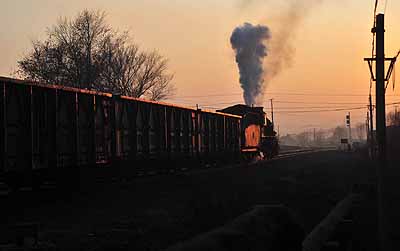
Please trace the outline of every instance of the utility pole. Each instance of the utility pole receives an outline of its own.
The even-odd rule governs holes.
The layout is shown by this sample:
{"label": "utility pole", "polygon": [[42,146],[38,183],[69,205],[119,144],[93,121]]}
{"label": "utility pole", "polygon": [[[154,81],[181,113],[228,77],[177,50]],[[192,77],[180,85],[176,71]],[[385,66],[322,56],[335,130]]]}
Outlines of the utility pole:
{"label": "utility pole", "polygon": [[271,112],[272,126],[273,131],[274,129],[274,118],[273,103],[273,99],[272,98],[270,99],[271,105]]}
{"label": "utility pole", "polygon": [[[378,223],[379,243],[381,251],[387,251],[390,246],[387,229],[388,231],[388,201],[386,197],[386,174],[387,170],[386,141],[386,122],[385,99],[385,82],[389,80],[395,63],[397,58],[397,56],[393,58],[385,58],[384,37],[385,32],[384,23],[384,14],[378,14],[376,17],[376,23],[371,32],[376,35],[376,57],[363,59],[368,62],[372,80],[376,82],[376,140],[378,148],[377,186],[378,194]],[[391,61],[387,74],[385,75],[385,61]],[[376,79],[374,76],[372,64],[372,61],[376,61],[376,66],[375,71]]]}
{"label": "utility pole", "polygon": [[313,135],[314,145],[316,141],[316,130],[317,129],[313,128]]}
{"label": "utility pole", "polygon": [[367,110],[366,117],[366,134],[367,144],[370,144],[370,138],[369,131],[370,133],[369,127],[370,129],[369,120],[369,113]]}
{"label": "utility pole", "polygon": [[379,161],[378,172],[378,205],[380,245],[382,251],[386,251],[388,247],[387,232],[387,213],[385,197],[385,189],[386,155],[386,127],[385,104],[385,62],[384,39],[384,35],[385,31],[384,26],[384,14],[378,14],[376,17],[376,25],[375,29],[376,35],[376,103],[376,128],[378,148],[378,157]]}
{"label": "utility pole", "polygon": [[373,130],[374,127],[373,122],[373,112],[372,97],[370,93],[369,98],[369,110],[370,128],[370,144],[371,156],[373,159],[375,154],[374,148],[375,150],[375,146]]}
{"label": "utility pole", "polygon": [[386,127],[385,94],[385,64],[384,41],[384,14],[378,14],[376,18],[376,118],[377,136],[379,155],[379,159],[383,164],[386,160]]}

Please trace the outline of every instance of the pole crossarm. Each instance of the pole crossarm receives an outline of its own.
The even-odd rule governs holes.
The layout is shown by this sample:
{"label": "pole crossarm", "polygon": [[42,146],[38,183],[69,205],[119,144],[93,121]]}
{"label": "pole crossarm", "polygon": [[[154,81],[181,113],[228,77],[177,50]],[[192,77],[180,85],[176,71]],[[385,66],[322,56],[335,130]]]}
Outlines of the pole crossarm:
{"label": "pole crossarm", "polygon": [[[393,71],[394,66],[396,62],[397,57],[393,57],[390,63],[390,64],[387,74],[385,78],[385,82],[386,81],[388,82],[390,78]],[[387,86],[388,85],[386,85],[385,90]]]}
{"label": "pole crossarm", "polygon": [[375,81],[376,81],[376,79],[374,75],[374,73],[372,67],[372,61],[376,61],[376,58],[364,58],[364,61],[367,61],[368,63],[369,68],[372,80]]}
{"label": "pole crossarm", "polygon": [[[390,63],[387,74],[386,73],[385,81],[388,82],[390,78],[393,71],[393,69],[400,51],[399,51],[396,57],[389,58],[385,58],[385,61],[390,61]],[[368,64],[371,75],[372,80],[375,81],[376,81],[376,79],[373,72],[372,66],[372,62],[378,60],[375,58],[363,58],[365,59],[363,60],[368,62]],[[386,86],[387,88],[387,85]]]}

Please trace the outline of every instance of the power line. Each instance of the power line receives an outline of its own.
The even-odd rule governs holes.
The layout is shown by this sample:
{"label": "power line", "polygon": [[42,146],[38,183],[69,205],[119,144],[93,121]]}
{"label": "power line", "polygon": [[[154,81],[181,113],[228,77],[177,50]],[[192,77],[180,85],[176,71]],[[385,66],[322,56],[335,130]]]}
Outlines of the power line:
{"label": "power line", "polygon": [[[322,110],[307,110],[299,111],[301,110],[295,111],[276,111],[274,112],[283,113],[305,113],[322,112],[331,112],[344,111],[359,110],[363,109],[367,109],[366,105],[361,107],[357,107],[343,108],[330,109]],[[390,103],[386,104],[386,106],[397,105],[395,104],[400,104],[400,102],[392,102],[394,103]]]}
{"label": "power line", "polygon": [[[344,107],[342,106],[350,104],[358,105],[362,105],[365,103],[338,103],[332,102],[334,103],[324,103],[327,104],[334,104],[337,106],[292,106],[280,107],[278,106],[275,108],[280,109],[320,109],[322,108],[333,109],[336,111],[335,109],[352,109],[352,107]],[[208,103],[204,104],[198,103],[200,106],[212,109],[221,109],[225,107],[219,106],[217,105],[220,104],[232,104],[230,103],[228,102],[226,103]],[[320,103],[314,103],[298,102],[301,104],[322,104]],[[385,105],[390,105],[399,104],[399,102],[392,102],[394,103],[389,103]],[[185,104],[194,106],[197,104],[191,103],[187,103]],[[271,109],[269,107],[265,107],[266,111],[267,110]],[[232,103],[233,104],[237,104],[237,102],[232,102]],[[292,103],[289,101],[287,101],[288,103]],[[281,103],[279,102],[277,101],[277,103]],[[310,110],[310,112],[312,111],[314,110]],[[285,100],[285,102],[282,103],[286,103],[286,102]]]}
{"label": "power line", "polygon": [[[265,95],[269,95],[298,96],[313,96],[313,97],[318,96],[322,96],[343,97],[358,97],[356,96],[362,97],[366,97],[369,95],[363,94],[356,94],[342,93],[338,94],[326,93],[302,93],[286,92],[288,93],[282,92],[268,92],[270,93],[265,93]],[[176,97],[172,99],[200,98],[218,97],[222,97],[233,96],[242,95],[242,93],[222,93],[218,94],[211,94],[203,95],[183,96],[174,96]],[[389,96],[400,97],[400,95],[392,94],[388,95],[385,96]]]}
{"label": "power line", "polygon": [[[373,16],[374,14],[373,19],[373,27],[372,29],[374,30],[376,26],[376,15],[378,3],[378,0],[375,0],[374,11]],[[374,58],[375,44],[375,32],[372,32],[373,36],[372,44],[372,48],[371,57]]]}
{"label": "power line", "polygon": [[[317,102],[297,101],[291,101],[277,100],[274,102],[282,104],[295,104],[314,105],[319,105],[323,103],[321,102]],[[220,102],[207,102],[203,105],[208,105],[212,106],[219,105],[228,105],[239,104],[243,104],[243,102],[241,99],[240,101]],[[350,105],[361,105],[365,103],[366,102],[323,102],[324,105]],[[195,103],[195,102],[196,101],[190,101],[184,100],[186,101],[179,101],[182,103],[191,104]],[[199,103],[200,102],[196,102],[197,103]]]}
{"label": "power line", "polygon": [[[303,113],[322,112],[331,112],[342,111],[355,110],[362,109],[366,109],[366,106],[361,106],[363,107],[353,107],[341,108],[337,108],[318,110],[279,110],[274,109],[274,112],[281,113]],[[202,106],[203,108],[216,109],[222,109],[217,107],[212,106]],[[299,107],[295,107],[292,109],[300,109]],[[309,109],[313,109],[315,108],[305,107]],[[318,109],[320,108],[316,108],[314,109]],[[268,110],[270,109],[268,108],[267,108]],[[284,108],[287,109],[289,108]]]}
{"label": "power line", "polygon": [[[284,101],[276,100],[275,103],[286,103],[291,104],[289,103],[298,104],[321,104],[321,102],[311,102],[293,101]],[[363,102],[322,102],[325,104],[330,104],[347,105],[360,105],[365,103]]]}
{"label": "power line", "polygon": [[[314,106],[316,107],[310,106],[289,106],[285,107],[275,106],[277,110],[282,109],[331,109],[344,108],[347,106],[343,105],[339,105],[341,106]],[[267,108],[265,109],[269,109],[271,108]]]}
{"label": "power line", "polygon": [[[329,112],[348,111],[354,110],[358,110],[367,109],[367,106],[363,106],[359,107],[355,107],[339,108],[330,109],[316,110],[276,110],[275,108],[274,112],[281,113],[302,113]],[[392,102],[394,103],[389,103],[385,105],[387,106],[399,104],[400,104],[400,102]],[[219,108],[218,108],[210,106],[204,106],[202,107],[213,109],[221,109]]]}
{"label": "power line", "polygon": [[[335,106],[329,105],[331,106],[283,106],[283,107],[278,105],[276,108],[281,109],[315,109],[328,108],[332,109],[337,108],[344,108],[342,107],[351,104],[357,104],[362,105],[365,103],[330,103],[332,104],[336,104]],[[218,106],[219,108],[218,104],[225,104],[223,103],[207,103],[202,105],[205,106],[210,107],[214,107]],[[322,104],[320,103],[301,103],[304,104],[311,104],[309,105],[318,104]],[[264,109],[270,109],[270,107],[264,107]],[[327,103],[328,105],[330,104],[328,103]],[[236,102],[235,104],[237,104]],[[199,105],[201,105],[200,103]]]}
{"label": "power line", "polygon": [[335,97],[339,96],[348,97],[346,96],[352,97],[359,96],[363,97],[367,95],[363,94],[351,94],[347,93],[339,94],[331,94],[325,93],[327,94],[319,93],[270,93],[268,94],[279,95],[297,96],[330,96]]}
{"label": "power line", "polygon": [[[284,104],[291,105],[289,104],[305,106],[308,105],[314,106],[319,105],[358,105],[366,104],[365,103],[364,101],[356,102],[347,102],[345,101],[337,102],[333,100],[331,102],[327,102],[323,101],[323,102],[310,101],[295,99],[293,100],[277,99],[276,103],[280,104]],[[226,106],[240,104],[244,104],[243,100],[239,100],[227,101],[214,99],[210,100],[198,99],[186,100],[180,99],[182,100],[176,99],[168,99],[168,102],[174,103],[189,104],[199,104],[216,106]]]}
{"label": "power line", "polygon": [[323,112],[329,112],[346,111],[355,110],[366,109],[366,107],[364,105],[363,107],[359,107],[345,108],[327,109],[323,110],[305,110],[289,111],[291,110],[285,111],[277,111],[275,112],[282,113],[306,113]]}

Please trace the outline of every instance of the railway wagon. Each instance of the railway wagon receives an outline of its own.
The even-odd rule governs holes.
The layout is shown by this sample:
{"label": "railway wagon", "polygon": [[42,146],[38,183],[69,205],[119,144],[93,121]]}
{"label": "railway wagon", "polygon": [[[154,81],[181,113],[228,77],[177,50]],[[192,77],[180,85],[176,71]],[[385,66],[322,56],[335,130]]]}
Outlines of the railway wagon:
{"label": "railway wagon", "polygon": [[206,111],[112,94],[31,82],[0,77],[0,169],[1,177],[13,185],[23,185],[39,183],[50,177],[60,177],[65,180],[68,174],[77,176],[92,175],[94,170],[102,172],[123,172],[136,175],[144,173],[167,170],[184,164],[186,168],[197,163],[205,163],[217,160],[231,160],[240,156],[240,116],[218,112]]}

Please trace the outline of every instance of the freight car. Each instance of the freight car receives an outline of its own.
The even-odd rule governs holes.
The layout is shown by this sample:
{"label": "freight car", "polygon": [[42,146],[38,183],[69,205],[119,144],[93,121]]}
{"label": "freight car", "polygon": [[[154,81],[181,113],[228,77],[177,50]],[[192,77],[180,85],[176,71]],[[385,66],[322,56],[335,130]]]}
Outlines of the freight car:
{"label": "freight car", "polygon": [[273,138],[268,121],[261,109],[237,106],[245,112],[236,112],[230,109],[214,112],[111,94],[0,77],[0,178],[15,186],[31,185],[35,186],[46,180],[57,179],[62,182],[69,182],[79,177],[82,181],[95,179],[94,175],[101,175],[105,179],[109,178],[111,173],[118,173],[124,176],[169,171],[174,168],[193,167],[199,163],[204,164],[225,161],[239,160],[243,155],[248,156],[260,152],[269,157],[273,155],[273,148],[269,144]]}
{"label": "freight car", "polygon": [[263,107],[253,107],[239,104],[218,111],[221,112],[241,116],[241,153],[243,157],[250,159],[259,156],[265,159],[270,159],[277,155],[279,151],[279,146],[277,137],[270,120],[266,116],[265,112],[263,111]]}
{"label": "freight car", "polygon": [[8,78],[0,78],[0,176],[9,183],[16,185],[24,185],[39,182],[48,177],[58,177],[67,182],[67,174],[81,176],[95,170],[123,169],[133,174],[147,173],[157,170],[170,168],[183,163],[188,167],[196,163],[203,163],[212,160],[231,160],[240,157],[240,116],[191,108],[115,95],[53,85],[46,85]]}

